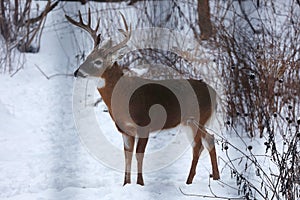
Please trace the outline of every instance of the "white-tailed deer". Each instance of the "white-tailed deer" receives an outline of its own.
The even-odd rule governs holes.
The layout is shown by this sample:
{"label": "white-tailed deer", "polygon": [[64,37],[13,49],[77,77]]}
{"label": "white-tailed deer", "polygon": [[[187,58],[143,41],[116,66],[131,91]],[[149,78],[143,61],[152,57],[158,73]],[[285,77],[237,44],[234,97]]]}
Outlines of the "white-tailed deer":
{"label": "white-tailed deer", "polygon": [[[102,88],[98,88],[99,93],[107,106],[110,114],[117,128],[122,134],[124,143],[125,163],[125,172],[124,185],[131,182],[131,165],[135,141],[137,138],[136,156],[138,168],[137,184],[144,185],[142,171],[144,154],[148,139],[149,133],[156,130],[173,128],[180,124],[189,125],[193,131],[193,158],[189,174],[186,183],[191,184],[196,173],[196,168],[200,154],[203,149],[202,140],[209,152],[212,166],[212,175],[213,179],[220,179],[219,174],[215,146],[214,136],[209,134],[204,127],[214,111],[216,99],[216,92],[204,82],[200,80],[186,79],[152,80],[135,77],[129,77],[123,74],[123,68],[116,63],[111,64],[111,54],[125,46],[131,36],[131,27],[129,30],[123,14],[122,17],[126,30],[121,31],[126,38],[118,44],[114,46],[109,42],[99,47],[100,41],[100,34],[96,34],[99,28],[99,19],[95,29],[91,28],[91,14],[89,10],[87,23],[84,23],[80,11],[78,22],[67,16],[66,17],[70,23],[87,31],[92,37],[94,41],[94,48],[80,67],[73,73],[77,77],[100,77],[105,80],[105,84]],[[194,96],[196,97],[196,105],[191,102],[191,97],[185,91],[179,92],[186,103],[182,106],[175,94],[164,85],[173,85],[180,87],[183,83],[188,83],[189,87],[192,88]],[[157,115],[149,116],[149,111],[151,107],[158,104],[163,107],[166,114],[166,118],[163,125],[158,125],[160,118],[156,119]],[[139,85],[129,97],[128,90],[134,88],[133,85]],[[192,120],[195,123],[187,123]],[[194,108],[198,106],[198,111]]]}

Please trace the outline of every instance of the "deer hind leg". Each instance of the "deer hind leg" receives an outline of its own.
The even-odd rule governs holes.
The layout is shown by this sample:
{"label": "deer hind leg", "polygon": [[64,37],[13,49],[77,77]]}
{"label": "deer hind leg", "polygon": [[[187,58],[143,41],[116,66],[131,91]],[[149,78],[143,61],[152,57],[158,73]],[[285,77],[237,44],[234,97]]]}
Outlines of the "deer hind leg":
{"label": "deer hind leg", "polygon": [[191,165],[191,166],[188,178],[186,182],[186,184],[191,184],[193,180],[196,173],[196,169],[200,155],[203,150],[203,147],[201,139],[201,134],[199,128],[198,130],[195,136],[194,135],[193,148],[193,159]]}
{"label": "deer hind leg", "polygon": [[212,176],[214,180],[216,180],[220,179],[219,171],[218,169],[217,158],[215,146],[215,140],[214,136],[210,134],[205,130],[203,130],[203,136],[204,144],[206,148],[209,152],[211,161],[212,169]]}
{"label": "deer hind leg", "polygon": [[137,180],[137,184],[144,185],[143,174],[143,162],[145,149],[148,141],[148,137],[144,137],[142,138],[138,138],[137,146],[136,151],[136,155],[138,171]]}
{"label": "deer hind leg", "polygon": [[131,168],[132,158],[134,146],[135,137],[130,135],[122,134],[123,138],[124,147],[125,161],[125,171],[124,184],[122,185],[130,184],[131,182]]}

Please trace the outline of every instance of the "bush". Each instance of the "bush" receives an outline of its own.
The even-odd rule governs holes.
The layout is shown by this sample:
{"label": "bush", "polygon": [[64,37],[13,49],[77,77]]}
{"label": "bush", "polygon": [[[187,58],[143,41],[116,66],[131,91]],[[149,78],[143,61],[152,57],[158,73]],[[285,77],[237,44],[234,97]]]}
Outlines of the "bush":
{"label": "bush", "polygon": [[19,52],[23,52],[38,53],[40,46],[40,41],[43,28],[47,14],[57,6],[58,2],[53,3],[49,0],[48,1],[44,9],[41,11],[38,3],[35,9],[33,9],[32,0],[20,1],[16,0],[14,1],[0,0],[0,8],[1,12],[0,21],[0,31],[4,44],[1,49],[2,55],[0,59],[1,64],[0,68],[1,72],[11,72],[15,70],[11,63],[14,59],[14,52],[17,48]]}

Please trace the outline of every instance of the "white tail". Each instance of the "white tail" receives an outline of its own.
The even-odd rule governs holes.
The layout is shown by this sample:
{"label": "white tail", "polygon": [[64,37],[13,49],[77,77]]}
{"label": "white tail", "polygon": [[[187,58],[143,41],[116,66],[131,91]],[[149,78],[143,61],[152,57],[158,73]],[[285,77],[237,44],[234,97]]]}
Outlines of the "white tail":
{"label": "white tail", "polygon": [[[205,146],[208,150],[210,155],[212,167],[212,176],[215,180],[220,178],[217,163],[214,136],[209,134],[205,129],[205,125],[211,117],[215,109],[216,93],[211,87],[201,80],[185,79],[180,80],[176,79],[162,80],[150,80],[137,77],[128,77],[124,75],[123,70],[117,63],[109,64],[111,54],[123,47],[129,41],[131,34],[131,29],[129,30],[125,19],[123,15],[122,16],[125,28],[122,32],[125,36],[124,40],[115,46],[113,46],[111,41],[99,47],[100,40],[100,36],[97,32],[99,25],[99,20],[95,29],[91,29],[91,15],[89,10],[87,23],[85,25],[79,12],[79,22],[75,21],[68,16],[66,16],[69,22],[89,32],[94,41],[94,48],[85,61],[74,73],[75,76],[85,77],[89,76],[100,77],[105,80],[105,84],[102,88],[98,88],[99,93],[107,106],[108,110],[118,129],[122,134],[124,143],[125,163],[125,172],[124,185],[131,182],[131,165],[135,141],[137,138],[136,156],[138,167],[138,171],[137,184],[144,185],[143,175],[142,174],[144,154],[150,132],[157,130],[172,128],[180,124],[189,125],[193,131],[193,158],[190,171],[186,183],[191,184],[196,173],[196,168],[199,157],[203,149],[202,141],[205,140]],[[151,109],[157,105],[163,106],[166,117],[163,124],[161,124],[161,113],[151,113]],[[193,95],[188,94],[182,85],[188,85],[187,87],[191,88]],[[166,86],[171,86],[176,90],[176,94]],[[182,100],[177,100],[179,95]]]}

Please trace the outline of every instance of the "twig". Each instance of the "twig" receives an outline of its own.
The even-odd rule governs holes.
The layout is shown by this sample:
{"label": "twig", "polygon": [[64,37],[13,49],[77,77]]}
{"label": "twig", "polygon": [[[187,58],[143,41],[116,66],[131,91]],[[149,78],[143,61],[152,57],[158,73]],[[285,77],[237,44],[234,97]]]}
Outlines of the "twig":
{"label": "twig", "polygon": [[208,183],[208,187],[211,193],[214,197],[218,197],[217,196],[213,191],[211,187],[210,181],[210,177],[209,176]]}
{"label": "twig", "polygon": [[99,98],[94,104],[94,105],[96,108],[101,101],[102,103],[102,98]]}
{"label": "twig", "polygon": [[197,197],[208,198],[217,199],[232,200],[242,200],[247,198],[244,197],[231,197],[217,196],[205,195],[199,194],[187,193],[183,192],[181,188],[179,187],[180,192],[184,195],[186,196]]}
{"label": "twig", "polygon": [[21,69],[24,69],[21,67],[19,67],[15,72],[10,75],[10,77],[12,77],[16,75]]}
{"label": "twig", "polygon": [[49,80],[54,77],[59,76],[69,76],[74,77],[74,75],[72,74],[67,74],[59,73],[48,76],[39,66],[35,64],[35,66],[42,74],[45,78]]}
{"label": "twig", "polygon": [[230,188],[238,191],[238,189],[220,180],[217,180],[222,187],[222,183],[224,187],[224,185]]}
{"label": "twig", "polygon": [[37,17],[26,20],[25,23],[27,23],[32,24],[43,20],[48,13],[50,12],[58,5],[59,1],[54,2],[51,6],[51,1],[48,1],[48,2],[43,12]]}
{"label": "twig", "polygon": [[252,24],[245,11],[244,7],[242,5],[241,0],[238,1],[238,2],[242,13],[246,21],[249,25],[254,34],[260,33],[261,31],[256,30]]}

